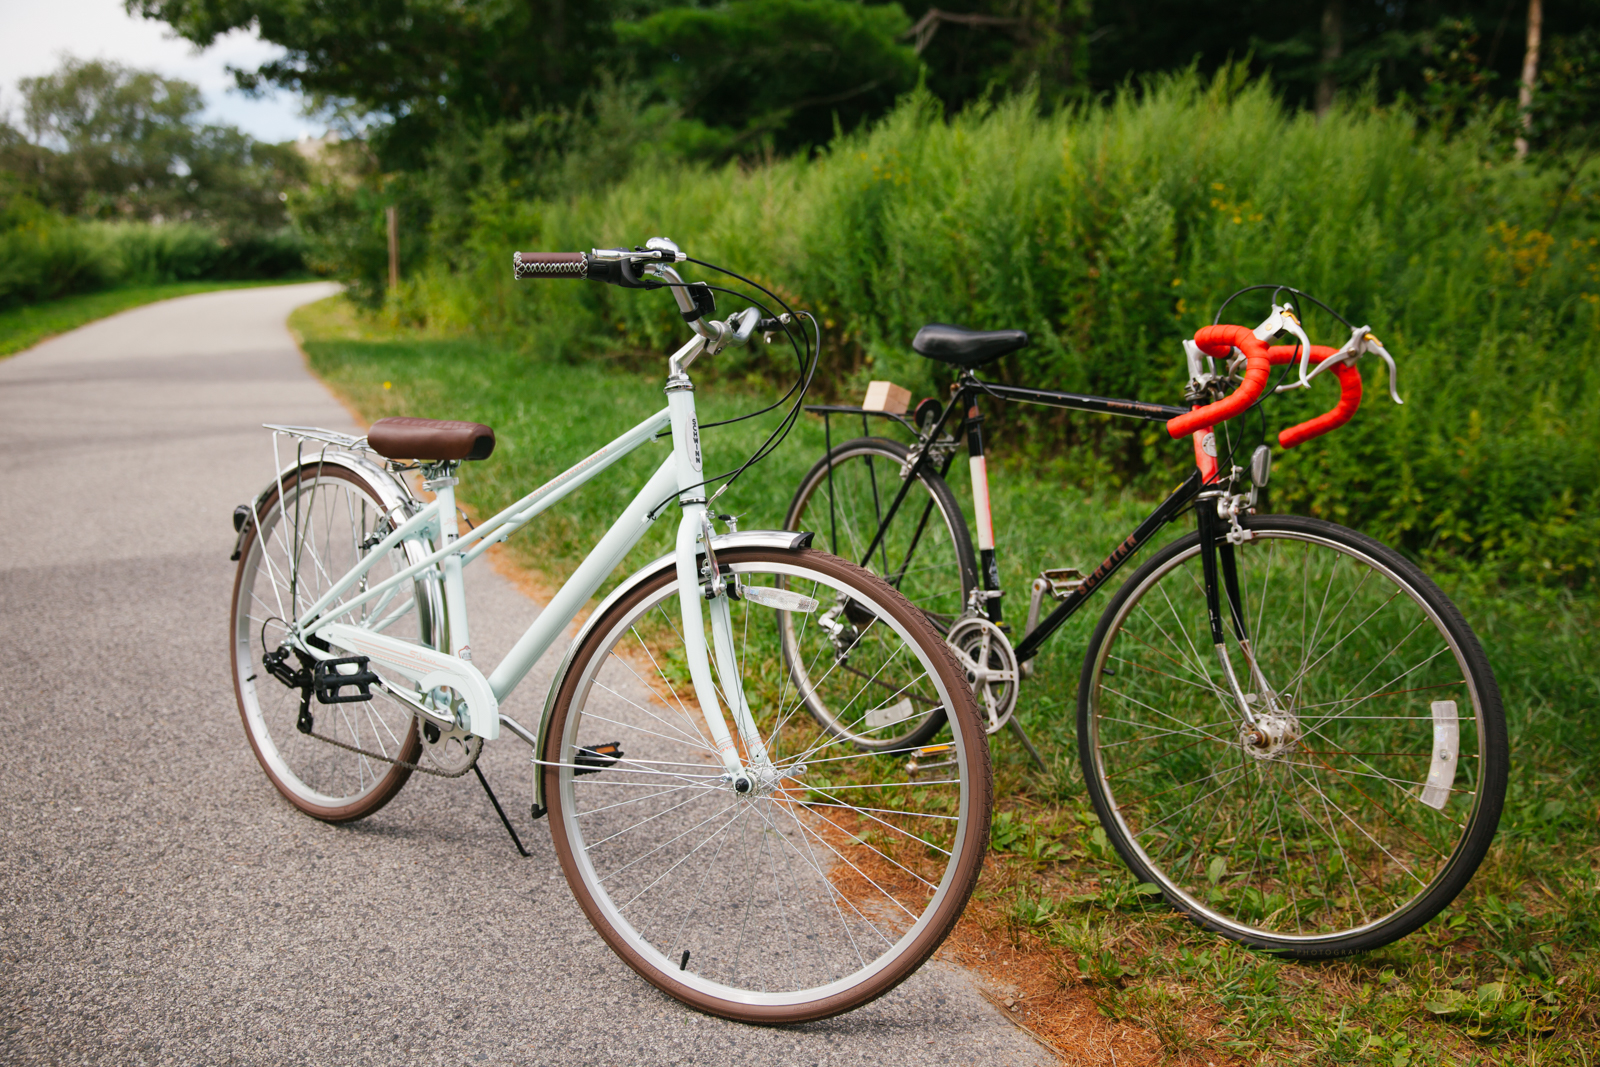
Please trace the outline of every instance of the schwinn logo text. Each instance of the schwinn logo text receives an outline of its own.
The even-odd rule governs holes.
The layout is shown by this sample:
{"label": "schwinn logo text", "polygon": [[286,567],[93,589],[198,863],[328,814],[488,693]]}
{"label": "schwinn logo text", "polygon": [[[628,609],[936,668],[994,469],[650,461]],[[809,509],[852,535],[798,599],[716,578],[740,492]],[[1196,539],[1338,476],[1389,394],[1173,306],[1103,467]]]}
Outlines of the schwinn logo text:
{"label": "schwinn logo text", "polygon": [[702,469],[702,461],[700,441],[697,416],[691,419],[692,460],[694,469],[698,471]]}
{"label": "schwinn logo text", "polygon": [[1085,596],[1100,584],[1110,573],[1114,569],[1135,550],[1137,543],[1134,536],[1130,535],[1127,539],[1116,547],[1113,551],[1089,576],[1084,583],[1083,592]]}

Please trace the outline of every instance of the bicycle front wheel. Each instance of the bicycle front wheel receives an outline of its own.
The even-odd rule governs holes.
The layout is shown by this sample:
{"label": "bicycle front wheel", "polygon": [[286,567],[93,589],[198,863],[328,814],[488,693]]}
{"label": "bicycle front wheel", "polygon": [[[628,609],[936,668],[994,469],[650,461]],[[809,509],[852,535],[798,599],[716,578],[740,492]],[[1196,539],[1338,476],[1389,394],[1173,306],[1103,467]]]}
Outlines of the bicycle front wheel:
{"label": "bicycle front wheel", "polygon": [[1370,951],[1415,930],[1454,899],[1480,864],[1497,827],[1508,771],[1507,738],[1495,678],[1471,630],[1437,586],[1402,556],[1355,531],[1309,518],[1268,515],[1243,522],[1252,537],[1234,550],[1249,649],[1225,626],[1225,646],[1256,723],[1246,724],[1211,639],[1198,537],[1192,533],[1159,551],[1122,586],[1102,616],[1085,660],[1079,695],[1080,754],[1088,790],[1107,835],[1137,878],[1158,885],[1167,901],[1201,925],[1255,947],[1304,958]]}
{"label": "bicycle front wheel", "polygon": [[[921,611],[942,636],[964,614],[971,591],[977,587],[977,567],[966,522],[955,495],[944,480],[933,472],[922,472],[913,481],[892,520],[888,513],[902,487],[901,471],[909,454],[904,445],[885,438],[860,438],[836,446],[807,473],[791,503],[784,528],[811,531],[836,555],[858,564],[882,578]],[[804,697],[809,711],[828,729],[867,748],[893,749],[924,744],[937,734],[943,722],[931,711],[888,723],[870,722],[830,706],[815,693]],[[791,635],[785,635],[785,649],[797,684],[805,691],[808,685]],[[851,630],[848,616],[835,641],[841,656],[847,656]]]}
{"label": "bicycle front wheel", "polygon": [[[648,981],[697,1010],[752,1023],[794,1023],[846,1012],[892,989],[931,955],[956,922],[978,877],[987,845],[992,786],[987,744],[972,698],[951,654],[918,611],[859,567],[810,550],[746,549],[719,553],[718,564],[744,587],[803,594],[820,604],[845,596],[862,612],[856,662],[872,665],[867,678],[831,668],[834,647],[815,610],[786,612],[758,606],[759,594],[730,602],[736,659],[751,710],[771,758],[770,772],[749,764],[756,787],[739,795],[725,774],[686,673],[676,570],[669,564],[612,605],[590,627],[560,684],[543,740],[545,793],[555,844],[569,883],[590,921],[622,959]],[[941,707],[950,725],[938,752],[867,752],[833,735],[808,716],[779,655],[779,629],[790,613],[798,648],[809,656],[817,689],[839,708],[886,706],[910,694]],[[720,695],[732,680],[716,677]]]}

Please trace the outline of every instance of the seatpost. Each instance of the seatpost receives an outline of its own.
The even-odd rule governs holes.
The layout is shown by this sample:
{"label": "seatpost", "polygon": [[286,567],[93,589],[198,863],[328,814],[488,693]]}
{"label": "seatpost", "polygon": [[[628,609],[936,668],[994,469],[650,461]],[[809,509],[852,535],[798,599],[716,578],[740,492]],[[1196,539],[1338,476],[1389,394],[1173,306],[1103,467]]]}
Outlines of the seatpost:
{"label": "seatpost", "polygon": [[974,401],[966,412],[967,441],[980,560],[980,589],[977,594],[982,600],[981,612],[998,625],[1002,620],[1001,595],[990,502],[982,427],[984,417]]}
{"label": "seatpost", "polygon": [[[458,551],[445,557],[440,564],[443,573],[449,643],[448,651],[459,658],[470,662],[472,658],[462,575],[462,556]],[[459,535],[454,488],[458,481],[455,475],[458,465],[453,460],[424,466],[424,488],[435,493],[438,510],[441,548],[454,543]]]}

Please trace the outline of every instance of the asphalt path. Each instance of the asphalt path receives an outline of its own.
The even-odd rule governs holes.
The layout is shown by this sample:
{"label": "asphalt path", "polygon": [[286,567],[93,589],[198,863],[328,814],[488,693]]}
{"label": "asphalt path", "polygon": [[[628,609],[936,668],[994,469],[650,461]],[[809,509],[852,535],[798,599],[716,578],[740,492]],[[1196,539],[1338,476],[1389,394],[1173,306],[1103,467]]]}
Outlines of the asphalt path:
{"label": "asphalt path", "polygon": [[[269,421],[354,430],[350,416],[307,371],[283,324],[290,309],[334,290],[315,284],[195,295],[122,313],[0,362],[0,732],[7,754],[0,766],[0,1062],[8,1064],[825,1064],[1029,1064],[1053,1061],[982,998],[964,971],[936,961],[882,1000],[841,1018],[781,1030],[749,1027],[699,1015],[653,990],[610,953],[570,897],[544,824],[529,821],[531,771],[525,747],[508,735],[486,749],[482,763],[533,855],[518,857],[474,779],[413,778],[393,803],[362,823],[334,828],[301,815],[278,796],[249,752],[229,680],[226,623],[233,578],[231,512],[271,478]],[[538,606],[486,567],[468,569],[475,652],[488,669],[536,615]],[[534,722],[557,654],[552,652],[505,707],[524,724]]]}

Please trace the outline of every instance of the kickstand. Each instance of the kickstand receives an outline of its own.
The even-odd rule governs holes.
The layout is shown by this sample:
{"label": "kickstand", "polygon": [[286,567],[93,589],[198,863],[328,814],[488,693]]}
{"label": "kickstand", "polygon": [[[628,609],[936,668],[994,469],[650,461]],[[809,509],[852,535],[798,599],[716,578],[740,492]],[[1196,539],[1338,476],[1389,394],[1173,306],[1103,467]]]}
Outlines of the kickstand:
{"label": "kickstand", "polygon": [[530,856],[503,810],[498,800],[486,780],[481,770],[475,762],[473,766],[473,770],[495,810],[521,856],[526,857]]}
{"label": "kickstand", "polygon": [[1007,724],[1015,733],[1034,761],[1042,771],[1049,769],[1029,737],[1021,726],[1014,713],[1008,720]]}

